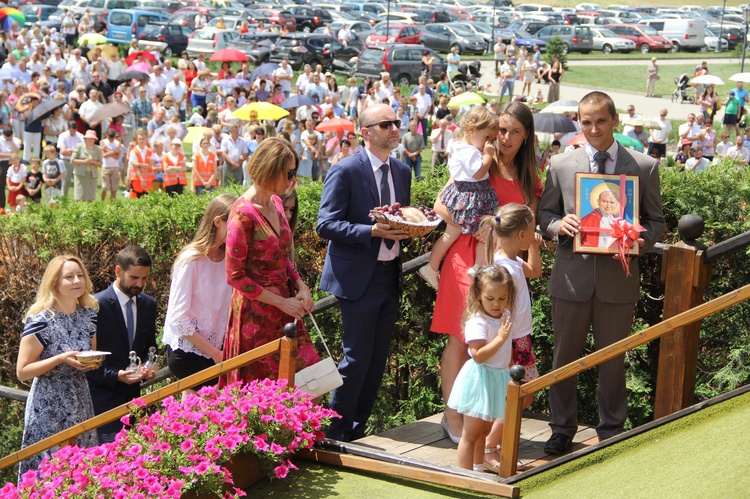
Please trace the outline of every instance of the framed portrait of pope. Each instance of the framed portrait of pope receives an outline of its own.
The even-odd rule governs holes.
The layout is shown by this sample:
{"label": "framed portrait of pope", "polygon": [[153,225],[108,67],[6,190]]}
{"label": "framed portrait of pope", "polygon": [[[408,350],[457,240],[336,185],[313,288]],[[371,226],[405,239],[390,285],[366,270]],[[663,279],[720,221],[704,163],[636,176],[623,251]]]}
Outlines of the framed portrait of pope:
{"label": "framed portrait of pope", "polygon": [[[576,173],[575,214],[580,219],[581,229],[576,235],[574,242],[574,251],[584,253],[615,254],[619,252],[618,234],[630,225],[639,225],[639,194],[638,175],[615,175],[584,173]],[[638,248],[637,242],[629,249],[628,254],[638,256]]]}

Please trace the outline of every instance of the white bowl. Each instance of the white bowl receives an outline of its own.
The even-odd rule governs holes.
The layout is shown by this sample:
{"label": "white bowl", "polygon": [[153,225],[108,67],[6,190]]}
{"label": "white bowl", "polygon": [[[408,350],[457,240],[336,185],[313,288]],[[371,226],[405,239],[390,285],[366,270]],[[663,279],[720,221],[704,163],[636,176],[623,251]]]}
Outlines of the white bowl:
{"label": "white bowl", "polygon": [[97,351],[85,351],[76,355],[76,359],[80,362],[84,364],[99,364],[104,360],[106,356],[111,354],[111,352]]}

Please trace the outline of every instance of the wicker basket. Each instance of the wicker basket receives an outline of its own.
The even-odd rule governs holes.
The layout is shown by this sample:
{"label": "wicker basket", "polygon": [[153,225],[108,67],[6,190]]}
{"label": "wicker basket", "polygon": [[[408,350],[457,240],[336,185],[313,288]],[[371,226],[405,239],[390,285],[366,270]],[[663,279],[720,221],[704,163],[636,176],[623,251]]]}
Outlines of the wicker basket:
{"label": "wicker basket", "polygon": [[396,219],[393,215],[389,215],[382,212],[381,211],[371,210],[371,216],[374,218],[376,222],[386,224],[395,229],[401,230],[408,234],[411,237],[424,237],[437,227],[442,222],[441,218],[434,221],[425,221],[417,223],[405,221],[401,219]]}

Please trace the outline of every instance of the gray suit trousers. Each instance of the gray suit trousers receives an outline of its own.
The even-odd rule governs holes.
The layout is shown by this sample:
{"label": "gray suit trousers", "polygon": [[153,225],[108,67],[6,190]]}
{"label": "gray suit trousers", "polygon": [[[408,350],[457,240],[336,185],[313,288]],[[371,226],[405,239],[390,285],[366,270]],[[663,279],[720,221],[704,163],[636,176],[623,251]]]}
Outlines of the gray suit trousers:
{"label": "gray suit trousers", "polygon": [[[553,370],[578,360],[585,346],[590,324],[592,325],[595,349],[598,350],[628,336],[631,329],[635,303],[607,303],[597,300],[595,293],[590,300],[583,302],[573,302],[552,297],[552,318],[555,334]],[[620,356],[599,366],[599,378],[597,395],[600,420],[596,430],[601,441],[622,432],[624,423],[627,417],[627,396],[625,380],[624,356]],[[553,432],[563,433],[572,438],[577,430],[577,377],[573,377],[554,385],[550,388],[551,427]]]}

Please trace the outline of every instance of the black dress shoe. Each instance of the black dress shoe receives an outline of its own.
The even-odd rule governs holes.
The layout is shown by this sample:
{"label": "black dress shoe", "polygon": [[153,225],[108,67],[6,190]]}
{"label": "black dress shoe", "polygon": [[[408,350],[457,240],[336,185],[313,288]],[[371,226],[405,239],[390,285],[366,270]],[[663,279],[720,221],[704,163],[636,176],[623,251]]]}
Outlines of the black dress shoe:
{"label": "black dress shoe", "polygon": [[560,433],[553,433],[549,440],[545,443],[544,448],[545,453],[555,455],[561,455],[571,448],[572,444],[572,438],[564,434]]}

